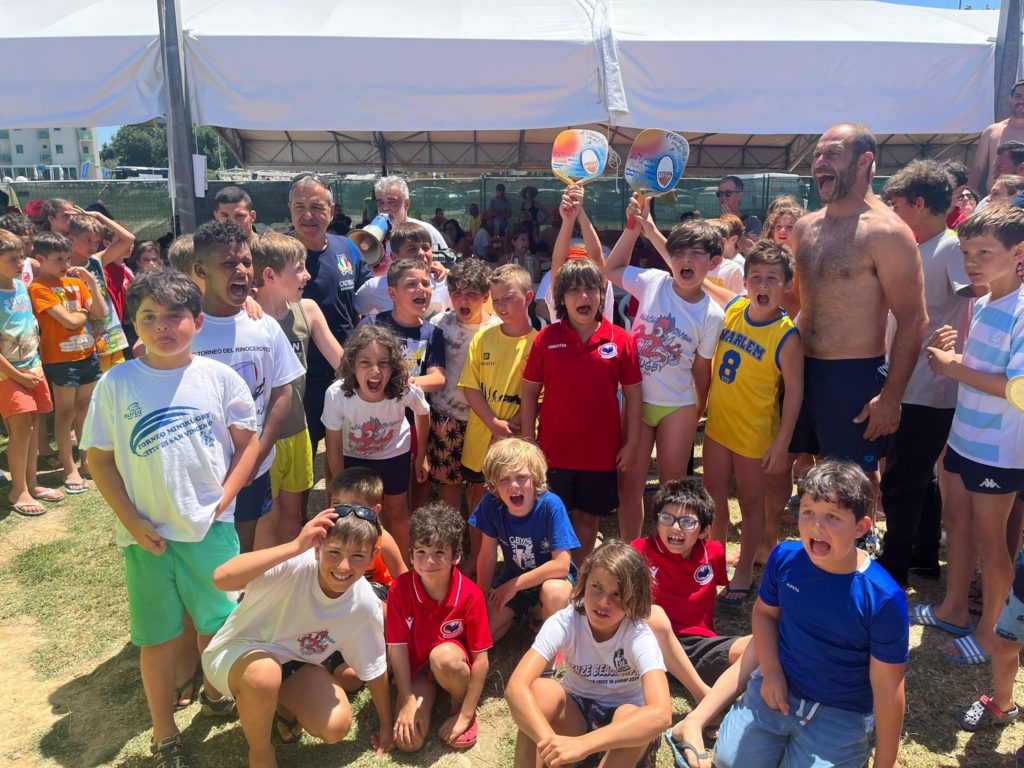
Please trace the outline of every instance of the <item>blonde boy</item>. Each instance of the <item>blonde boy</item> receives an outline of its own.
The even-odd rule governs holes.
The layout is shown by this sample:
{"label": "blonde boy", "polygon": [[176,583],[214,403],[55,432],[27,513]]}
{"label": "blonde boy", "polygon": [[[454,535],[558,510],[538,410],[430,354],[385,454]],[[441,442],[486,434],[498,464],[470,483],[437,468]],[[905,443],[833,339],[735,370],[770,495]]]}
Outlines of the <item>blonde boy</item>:
{"label": "blonde boy", "polygon": [[[277,321],[296,354],[303,369],[307,369],[307,352],[311,338],[324,357],[335,369],[339,368],[343,351],[328,327],[322,311],[314,301],[302,298],[302,290],[310,278],[305,266],[306,250],[296,239],[271,231],[250,239],[258,302],[265,313]],[[293,539],[302,527],[308,494],[314,483],[312,449],[303,404],[305,381],[304,375],[292,381],[290,412],[282,425],[275,447],[275,457],[270,471],[271,490],[275,505],[272,515],[276,514],[276,539],[280,544]]]}
{"label": "blonde boy", "polygon": [[485,491],[485,478],[481,472],[484,458],[490,445],[494,442],[520,433],[521,386],[527,359],[537,332],[531,325],[528,309],[534,297],[529,273],[520,266],[511,264],[496,268],[489,280],[492,305],[502,325],[481,330],[470,343],[468,357],[458,383],[471,409],[461,461],[461,472],[468,484],[467,498],[469,509],[475,509]]}

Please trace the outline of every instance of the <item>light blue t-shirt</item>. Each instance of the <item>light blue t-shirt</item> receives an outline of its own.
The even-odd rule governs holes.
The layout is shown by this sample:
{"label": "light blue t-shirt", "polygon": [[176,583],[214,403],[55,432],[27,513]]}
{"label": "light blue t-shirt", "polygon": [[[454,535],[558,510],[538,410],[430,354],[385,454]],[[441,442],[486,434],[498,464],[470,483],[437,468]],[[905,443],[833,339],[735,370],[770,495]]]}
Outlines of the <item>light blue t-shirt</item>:
{"label": "light blue t-shirt", "polygon": [[[505,504],[493,493],[486,494],[467,522],[488,536],[497,540],[502,550],[504,566],[494,586],[500,585],[521,574],[532,570],[550,561],[552,551],[573,550],[580,546],[564,505],[560,498],[552,492],[543,492],[538,497],[530,513],[522,517],[513,516],[509,513]],[[570,566],[571,573],[575,570],[575,566]]]}
{"label": "light blue t-shirt", "polygon": [[815,566],[799,540],[779,544],[770,555],[758,595],[766,605],[782,608],[779,623],[779,656],[789,689],[796,696],[836,708],[866,714],[875,711],[869,674],[870,657],[892,664],[905,663],[909,657],[909,624],[905,594],[882,566],[870,560],[851,574],[831,574]]}
{"label": "light blue t-shirt", "polygon": [[32,310],[31,301],[26,288],[21,281],[15,280],[13,290],[0,290],[0,354],[21,372],[40,367],[39,344],[40,340],[38,324]]}

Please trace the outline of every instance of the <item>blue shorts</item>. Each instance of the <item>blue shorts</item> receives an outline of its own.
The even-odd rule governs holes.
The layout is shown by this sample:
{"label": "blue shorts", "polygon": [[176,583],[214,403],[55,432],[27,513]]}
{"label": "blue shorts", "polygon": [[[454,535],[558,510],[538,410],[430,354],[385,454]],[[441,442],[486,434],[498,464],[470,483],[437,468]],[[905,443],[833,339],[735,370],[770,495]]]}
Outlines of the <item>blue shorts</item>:
{"label": "blue shorts", "polygon": [[271,511],[273,501],[270,476],[269,470],[254,479],[252,483],[240,491],[236,499],[234,517],[235,521],[240,523],[257,521]]}
{"label": "blue shorts", "polygon": [[[600,729],[610,724],[618,707],[613,705],[605,705],[595,700],[569,693],[567,694],[577,705],[586,722],[588,732]],[[654,766],[657,753],[662,738],[659,734],[650,744],[636,764],[636,768],[650,768]]]}
{"label": "blue shorts", "polygon": [[862,768],[867,764],[870,748],[869,735],[873,727],[873,716],[820,704],[799,698],[790,691],[787,696],[789,716],[769,708],[761,696],[762,677],[759,670],[753,674],[745,694],[727,713],[720,727],[715,749],[715,768],[738,768],[751,765],[751,755],[757,755],[757,764],[782,768]]}
{"label": "blue shorts", "polygon": [[807,357],[805,361],[803,402],[789,447],[790,453],[805,453],[854,462],[867,471],[876,471],[885,448],[885,439],[867,440],[863,437],[868,421],[856,424],[852,421],[870,400],[880,393],[885,384],[888,372],[888,363],[884,357],[837,360],[825,360]]}
{"label": "blue shorts", "polygon": [[576,510],[595,516],[607,516],[615,512],[619,504],[618,493],[618,480],[616,470],[598,471],[562,469],[551,467],[547,471],[547,479],[550,490],[561,499],[569,512]]}
{"label": "blue shorts", "polygon": [[949,473],[958,475],[967,491],[973,493],[995,495],[1020,492],[1024,475],[1024,469],[994,467],[982,464],[962,456],[948,445],[943,460],[943,466]]}
{"label": "blue shorts", "polygon": [[1022,551],[1016,561],[1014,572],[1014,581],[1008,594],[1006,603],[998,620],[995,630],[996,634],[1009,641],[1017,644],[1024,645],[1024,551]]}
{"label": "blue shorts", "polygon": [[372,470],[381,476],[383,483],[383,494],[388,495],[399,495],[408,491],[410,481],[411,451],[398,456],[386,459],[368,459],[348,456],[344,456],[344,468],[359,467],[364,467]]}
{"label": "blue shorts", "polygon": [[72,362],[43,364],[43,368],[46,378],[50,384],[61,387],[74,388],[96,382],[102,374],[96,352],[82,360]]}

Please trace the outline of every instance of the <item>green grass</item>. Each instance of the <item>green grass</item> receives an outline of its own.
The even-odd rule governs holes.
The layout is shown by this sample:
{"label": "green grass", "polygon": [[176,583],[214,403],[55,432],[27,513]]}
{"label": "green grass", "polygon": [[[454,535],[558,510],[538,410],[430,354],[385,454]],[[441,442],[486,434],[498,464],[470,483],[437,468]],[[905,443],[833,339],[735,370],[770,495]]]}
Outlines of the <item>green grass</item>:
{"label": "green grass", "polygon": [[[0,514],[0,625],[29,618],[37,625],[39,642],[30,655],[30,667],[18,672],[49,688],[59,681],[48,702],[58,719],[40,732],[26,733],[23,748],[0,755],[2,765],[124,766],[150,765],[148,716],[139,677],[137,652],[127,641],[128,614],[120,554],[113,542],[113,516],[96,491],[69,499],[60,507],[67,511],[63,537],[31,546],[32,528],[43,521]],[[947,638],[934,629],[924,634],[917,628],[912,630],[904,743],[900,755],[904,768],[934,768],[940,766],[1012,766],[1012,752],[1022,744],[1019,726],[972,736],[956,731],[952,711],[991,689],[988,668],[957,668],[941,660],[935,648]],[[367,740],[377,726],[374,709],[365,690],[354,699],[355,726],[345,742],[329,746],[308,738],[301,744],[278,748],[279,765],[312,768],[343,766],[447,766],[468,765],[433,738],[417,756],[393,753],[380,762],[373,759]],[[503,698],[504,684],[533,637],[525,628],[517,628],[494,650],[480,715],[481,735],[478,746],[464,755],[471,766],[506,766],[510,763],[516,732]],[[246,746],[237,722],[222,723],[202,717],[195,705],[177,715],[188,748],[206,768],[245,766]],[[749,632],[749,602],[744,608],[720,610],[718,628],[723,635]],[[941,585],[919,580],[909,597],[910,602],[941,599]],[[677,717],[689,711],[689,705],[678,684],[672,686]],[[657,764],[663,768],[673,765],[668,750],[662,748]],[[1018,688],[1018,701],[1024,702],[1024,688]],[[15,543],[19,552],[4,556]],[[441,712],[435,712],[435,728]]]}

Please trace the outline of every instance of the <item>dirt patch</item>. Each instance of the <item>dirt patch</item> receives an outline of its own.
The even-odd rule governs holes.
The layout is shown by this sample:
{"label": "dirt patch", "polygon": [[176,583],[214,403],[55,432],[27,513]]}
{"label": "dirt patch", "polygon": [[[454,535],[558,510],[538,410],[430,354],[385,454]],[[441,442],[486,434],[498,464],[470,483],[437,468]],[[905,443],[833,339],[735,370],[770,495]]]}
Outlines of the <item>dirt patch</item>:
{"label": "dirt patch", "polygon": [[32,747],[32,735],[50,729],[63,715],[51,707],[50,696],[58,684],[39,682],[32,673],[28,655],[41,643],[39,628],[32,619],[20,617],[0,623],[0,660],[0,689],[5,693],[0,699],[0,719],[5,725],[0,731],[0,754],[7,761],[18,760],[18,766],[35,764],[37,758]]}
{"label": "dirt patch", "polygon": [[35,546],[52,542],[64,537],[67,533],[68,510],[64,508],[47,506],[48,511],[45,515],[25,521],[0,540],[0,567],[7,565],[15,557],[23,551]]}

